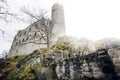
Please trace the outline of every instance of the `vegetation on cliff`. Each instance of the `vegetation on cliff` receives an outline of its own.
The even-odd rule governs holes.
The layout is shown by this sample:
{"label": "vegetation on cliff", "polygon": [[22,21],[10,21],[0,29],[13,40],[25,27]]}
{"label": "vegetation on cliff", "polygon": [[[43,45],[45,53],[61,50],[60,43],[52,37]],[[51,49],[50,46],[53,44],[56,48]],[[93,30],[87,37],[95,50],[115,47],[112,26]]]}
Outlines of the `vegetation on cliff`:
{"label": "vegetation on cliff", "polygon": [[[43,80],[41,79],[46,77],[44,75],[40,73],[42,68],[44,68],[42,67],[46,65],[45,64],[44,62],[40,62],[39,60],[39,56],[40,58],[41,56],[45,58],[46,59],[48,57],[44,56],[49,54],[47,54],[47,50],[46,48],[42,48],[37,50],[36,50],[32,53],[28,55],[24,56],[17,56],[3,60],[6,62],[2,62],[6,65],[0,66],[0,69],[0,70],[7,69],[9,66],[10,70],[9,68],[7,75],[5,72],[5,75],[0,76],[0,78],[4,80],[4,79],[7,80]],[[70,52],[72,48],[71,49],[71,44],[69,42],[65,41],[62,41],[56,44],[51,47],[51,53],[55,53],[57,51],[66,51],[64,52],[68,53]],[[45,61],[47,60],[43,60]],[[1,65],[3,63],[0,64]],[[8,63],[10,64],[7,64]]]}
{"label": "vegetation on cliff", "polygon": [[[41,72],[44,66],[46,66],[47,62],[48,63],[53,66],[54,63],[52,62],[50,62],[49,57],[46,57],[52,54],[58,52],[56,51],[61,51],[66,53],[68,57],[70,52],[71,53],[74,49],[75,48],[77,48],[73,45],[76,43],[72,42],[72,39],[68,37],[64,37],[64,38],[59,39],[55,45],[51,46],[50,50],[51,54],[47,54],[47,49],[45,48],[43,48],[36,50],[32,53],[28,55],[18,56],[17,56],[10,58],[4,59],[2,60],[1,58],[0,63],[0,80],[41,80],[46,78],[45,75],[46,74],[41,74]],[[82,50],[86,51],[87,49],[85,48]],[[74,39],[73,41],[75,41]],[[101,46],[100,47],[101,49]],[[43,60],[40,60],[41,59]]]}

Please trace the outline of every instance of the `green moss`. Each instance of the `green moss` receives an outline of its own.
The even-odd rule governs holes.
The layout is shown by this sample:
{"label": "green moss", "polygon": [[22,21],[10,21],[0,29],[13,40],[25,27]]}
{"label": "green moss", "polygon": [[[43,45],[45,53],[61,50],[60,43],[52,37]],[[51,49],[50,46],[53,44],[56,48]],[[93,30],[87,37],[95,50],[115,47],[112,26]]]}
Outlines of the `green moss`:
{"label": "green moss", "polygon": [[[34,62],[34,60],[32,60],[37,58],[39,54],[35,52],[31,54],[22,59],[22,60],[20,61],[25,63],[20,65],[22,66],[19,66],[17,69],[17,67],[12,70],[8,75],[7,77],[6,75],[6,80],[29,80],[34,79],[40,75],[40,73],[39,73],[42,67],[42,64],[41,63],[37,63],[33,65],[32,65]],[[15,57],[10,60],[15,61]],[[38,54],[36,56],[33,54]]]}
{"label": "green moss", "polygon": [[72,45],[68,42],[62,41],[64,42],[61,42],[57,44],[52,46],[51,48],[52,52],[56,52],[56,51],[60,50],[64,51],[69,52],[72,50]]}
{"label": "green moss", "polygon": [[[12,70],[6,78],[7,80],[29,80],[32,79],[36,77],[36,74],[39,74],[36,71],[38,71],[38,69],[37,68],[33,68],[34,66],[31,66],[30,64],[26,64],[20,67],[20,68],[16,68]],[[33,70],[35,71],[35,73],[31,72]],[[40,64],[39,64],[40,65]],[[40,67],[41,67],[41,66]],[[36,73],[36,74],[35,74]]]}
{"label": "green moss", "polygon": [[16,56],[9,58],[6,59],[6,61],[13,62],[18,62],[24,58],[25,56],[26,55],[22,56]]}
{"label": "green moss", "polygon": [[47,51],[47,49],[46,48],[43,48],[35,50],[36,51],[40,54],[46,53]]}

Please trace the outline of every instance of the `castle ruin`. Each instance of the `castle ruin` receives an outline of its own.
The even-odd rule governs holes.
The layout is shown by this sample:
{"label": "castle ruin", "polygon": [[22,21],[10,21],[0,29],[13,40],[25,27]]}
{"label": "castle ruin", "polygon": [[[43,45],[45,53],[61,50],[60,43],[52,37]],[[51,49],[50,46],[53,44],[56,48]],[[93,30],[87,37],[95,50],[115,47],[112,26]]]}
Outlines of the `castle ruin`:
{"label": "castle ruin", "polygon": [[[39,28],[43,28],[41,27],[43,26],[40,24],[38,24],[39,22],[40,21],[36,22],[32,24],[23,30],[19,30],[17,34],[15,36],[11,47],[9,51],[8,57],[10,57],[20,55],[26,55],[32,53],[34,50],[42,48],[46,48],[47,47],[47,43],[46,45],[45,41],[41,35],[40,37],[40,31],[39,33],[37,28],[35,27],[40,26]],[[65,25],[64,14],[64,10],[62,5],[57,3],[55,3],[52,7],[52,11],[51,20],[48,22],[52,22],[54,25],[55,26],[51,26],[51,31],[52,29],[53,36],[51,36],[51,39],[52,43],[55,43],[59,37],[62,37],[66,35]]]}

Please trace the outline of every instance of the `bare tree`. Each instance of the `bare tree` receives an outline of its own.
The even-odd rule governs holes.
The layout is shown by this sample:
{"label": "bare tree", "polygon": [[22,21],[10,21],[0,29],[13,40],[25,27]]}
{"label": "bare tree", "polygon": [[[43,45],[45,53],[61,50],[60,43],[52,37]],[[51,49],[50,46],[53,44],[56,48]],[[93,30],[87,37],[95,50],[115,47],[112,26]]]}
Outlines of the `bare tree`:
{"label": "bare tree", "polygon": [[7,2],[7,0],[0,0],[0,19],[5,21],[6,22],[10,22],[11,20],[11,18],[18,18],[16,17],[17,15],[15,13],[11,12],[9,6]]}
{"label": "bare tree", "polygon": [[[37,24],[39,25],[37,26],[36,27],[36,28],[40,34],[40,38],[41,36],[44,40],[46,45],[47,45],[47,50],[49,55],[50,54],[50,50],[51,36],[53,35],[52,32],[53,25],[54,25],[50,19],[47,15],[47,11],[41,9],[39,10],[31,10],[24,7],[20,9],[22,10],[22,12],[26,14],[28,19],[26,20],[28,21],[22,20],[26,22],[30,22],[30,24],[38,23]],[[36,36],[36,35],[37,34],[33,35]]]}
{"label": "bare tree", "polygon": [[[7,0],[0,0],[0,20],[7,22],[7,23],[12,21],[13,17],[15,19],[17,19],[17,14],[14,13],[10,11],[10,10]],[[5,34],[6,35],[10,37],[11,37],[11,35],[1,28],[0,29],[0,38],[2,36],[3,38]]]}
{"label": "bare tree", "polygon": [[6,59],[8,58],[8,53],[5,49],[4,51],[2,51],[3,58]]}

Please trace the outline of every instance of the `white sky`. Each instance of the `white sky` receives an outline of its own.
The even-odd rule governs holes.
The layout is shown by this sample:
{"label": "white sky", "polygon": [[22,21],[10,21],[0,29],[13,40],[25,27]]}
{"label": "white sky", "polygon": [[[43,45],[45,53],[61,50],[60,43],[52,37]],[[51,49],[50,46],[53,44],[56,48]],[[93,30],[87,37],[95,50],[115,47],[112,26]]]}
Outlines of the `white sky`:
{"label": "white sky", "polygon": [[[59,2],[60,3],[64,6],[65,15],[66,29],[68,35],[74,36],[79,38],[82,37],[86,37],[95,41],[106,37],[113,37],[120,38],[120,18],[120,0],[8,0],[8,2],[11,8],[11,12],[12,11],[19,13],[20,9],[23,5],[27,6],[31,8],[38,8],[42,9],[51,10],[51,5],[52,7],[53,3]],[[9,24],[5,27],[1,27],[6,31],[14,36],[15,35],[17,30],[21,29],[25,29],[23,28],[27,27],[27,24],[21,23],[13,23]],[[9,49],[11,44],[6,41],[2,41],[5,39],[0,40],[0,43],[1,41],[2,45],[0,45],[0,51],[7,49]]]}

